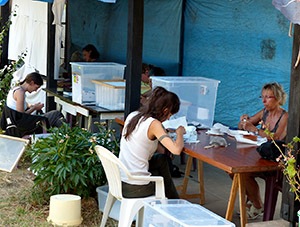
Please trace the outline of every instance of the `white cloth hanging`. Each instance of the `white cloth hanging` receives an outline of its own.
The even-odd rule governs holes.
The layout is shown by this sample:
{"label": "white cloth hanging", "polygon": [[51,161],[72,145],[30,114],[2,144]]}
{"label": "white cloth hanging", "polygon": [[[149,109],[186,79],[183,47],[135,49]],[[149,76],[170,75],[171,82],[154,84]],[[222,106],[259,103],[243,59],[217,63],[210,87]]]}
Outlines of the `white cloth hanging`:
{"label": "white cloth hanging", "polygon": [[61,55],[61,44],[64,30],[62,24],[63,17],[65,4],[65,0],[54,0],[53,6],[52,7],[52,11],[54,15],[54,19],[52,24],[55,25],[55,47],[54,66],[54,79],[58,79],[59,77],[59,71],[61,63],[60,61]]}

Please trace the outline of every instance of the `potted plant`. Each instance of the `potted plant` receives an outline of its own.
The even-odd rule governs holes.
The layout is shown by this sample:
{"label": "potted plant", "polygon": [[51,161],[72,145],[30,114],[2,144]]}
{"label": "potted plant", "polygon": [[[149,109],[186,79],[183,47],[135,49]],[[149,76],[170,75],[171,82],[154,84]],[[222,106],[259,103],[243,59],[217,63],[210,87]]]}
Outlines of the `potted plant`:
{"label": "potted plant", "polygon": [[119,145],[115,137],[115,131],[109,127],[104,123],[96,123],[99,129],[97,133],[90,132],[85,129],[77,127],[71,127],[65,123],[62,127],[49,129],[51,134],[46,137],[38,139],[32,144],[26,150],[32,161],[30,169],[36,176],[34,180],[34,187],[40,189],[44,192],[45,199],[52,195],[57,194],[66,193],[75,194],[86,198],[94,195],[97,187],[106,183],[106,177],[100,161],[94,150],[94,145],[101,145],[118,154],[119,150]]}

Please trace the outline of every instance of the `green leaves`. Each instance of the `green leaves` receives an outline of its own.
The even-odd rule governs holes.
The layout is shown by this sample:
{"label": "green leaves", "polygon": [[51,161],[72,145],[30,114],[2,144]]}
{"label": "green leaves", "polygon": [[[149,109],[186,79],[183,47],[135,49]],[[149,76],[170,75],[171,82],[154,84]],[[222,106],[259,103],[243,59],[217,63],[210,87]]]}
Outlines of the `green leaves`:
{"label": "green leaves", "polygon": [[28,146],[26,151],[30,155],[32,162],[30,168],[36,175],[34,182],[35,187],[39,187],[44,189],[47,196],[50,196],[54,193],[67,193],[76,194],[84,197],[88,197],[95,192],[96,187],[103,185],[106,181],[106,177],[99,159],[97,155],[94,151],[94,146],[98,144],[103,146],[113,151],[118,155],[119,149],[119,145],[115,138],[114,134],[115,132],[102,124],[97,124],[100,132],[93,133],[81,128],[77,127],[70,128],[69,124],[65,124],[60,128],[53,128],[50,130],[52,134],[48,137],[39,139],[35,144]]}

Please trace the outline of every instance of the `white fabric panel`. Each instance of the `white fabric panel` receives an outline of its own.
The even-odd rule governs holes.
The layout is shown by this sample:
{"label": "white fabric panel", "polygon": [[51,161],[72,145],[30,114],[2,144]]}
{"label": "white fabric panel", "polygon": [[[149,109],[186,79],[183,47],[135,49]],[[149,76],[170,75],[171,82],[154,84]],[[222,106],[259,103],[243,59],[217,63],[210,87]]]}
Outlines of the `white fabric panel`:
{"label": "white fabric panel", "polygon": [[56,26],[55,35],[55,47],[54,66],[54,78],[57,79],[59,78],[59,72],[61,61],[60,63],[61,51],[61,45],[62,39],[63,27],[61,26],[62,22],[63,14],[64,12],[65,0],[54,0],[53,7],[52,5],[52,10],[54,15],[54,19],[53,24],[57,25]]}
{"label": "white fabric panel", "polygon": [[61,47],[62,35],[63,27],[59,25],[56,25],[55,43],[55,47],[54,66],[54,79],[58,79],[59,77],[60,64],[61,64],[60,60],[61,54]]}
{"label": "white fabric panel", "polygon": [[43,22],[36,21],[31,24],[32,26],[30,30],[34,33],[33,34],[31,38],[30,43],[30,45],[28,41],[28,46],[30,46],[30,49],[28,49],[28,64],[32,66],[38,70],[40,74],[46,75],[47,65],[47,37],[44,36],[44,34],[47,34],[47,25]]}
{"label": "white fabric panel", "polygon": [[65,4],[65,0],[54,0],[53,6],[52,7],[52,11],[54,15],[54,19],[53,24],[60,25],[61,25],[62,21],[62,19],[64,11]]}
{"label": "white fabric panel", "polygon": [[8,58],[12,60],[17,60],[19,55],[27,50],[27,55],[25,59],[25,63],[35,68],[42,74],[46,75],[47,53],[47,3],[33,1],[31,0],[13,0],[12,3],[13,8],[16,12],[16,16],[12,17],[12,23],[10,27],[9,39],[8,52]]}

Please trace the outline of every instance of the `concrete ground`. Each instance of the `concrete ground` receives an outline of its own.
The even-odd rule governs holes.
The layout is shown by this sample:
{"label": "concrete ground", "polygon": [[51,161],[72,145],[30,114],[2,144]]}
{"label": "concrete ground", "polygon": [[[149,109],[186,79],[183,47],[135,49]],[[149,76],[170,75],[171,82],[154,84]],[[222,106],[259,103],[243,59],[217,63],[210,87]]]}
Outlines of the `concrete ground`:
{"label": "concrete ground", "polygon": [[[223,171],[205,163],[204,164],[203,168],[204,170],[205,199],[204,207],[223,217],[225,217],[231,186],[232,181],[226,172]],[[199,193],[199,184],[197,180],[197,175],[196,171],[192,171],[188,186],[188,193]],[[240,219],[238,214],[235,212],[239,210],[238,199],[237,195],[235,206],[235,210],[232,222],[237,226],[235,227],[240,227]],[[274,216],[274,220],[280,220],[281,193],[279,193]],[[173,162],[179,167],[183,173],[185,169],[185,165],[181,165],[180,157],[176,156]],[[257,178],[259,184],[262,197],[263,198],[264,194],[265,184],[264,180]],[[255,220],[248,220],[248,223],[257,223],[256,225],[251,224],[251,226],[261,226],[257,222],[262,222],[262,217],[259,217]],[[183,177],[179,178],[173,178],[176,186],[182,184]],[[199,199],[187,199],[193,203],[199,203]]]}

